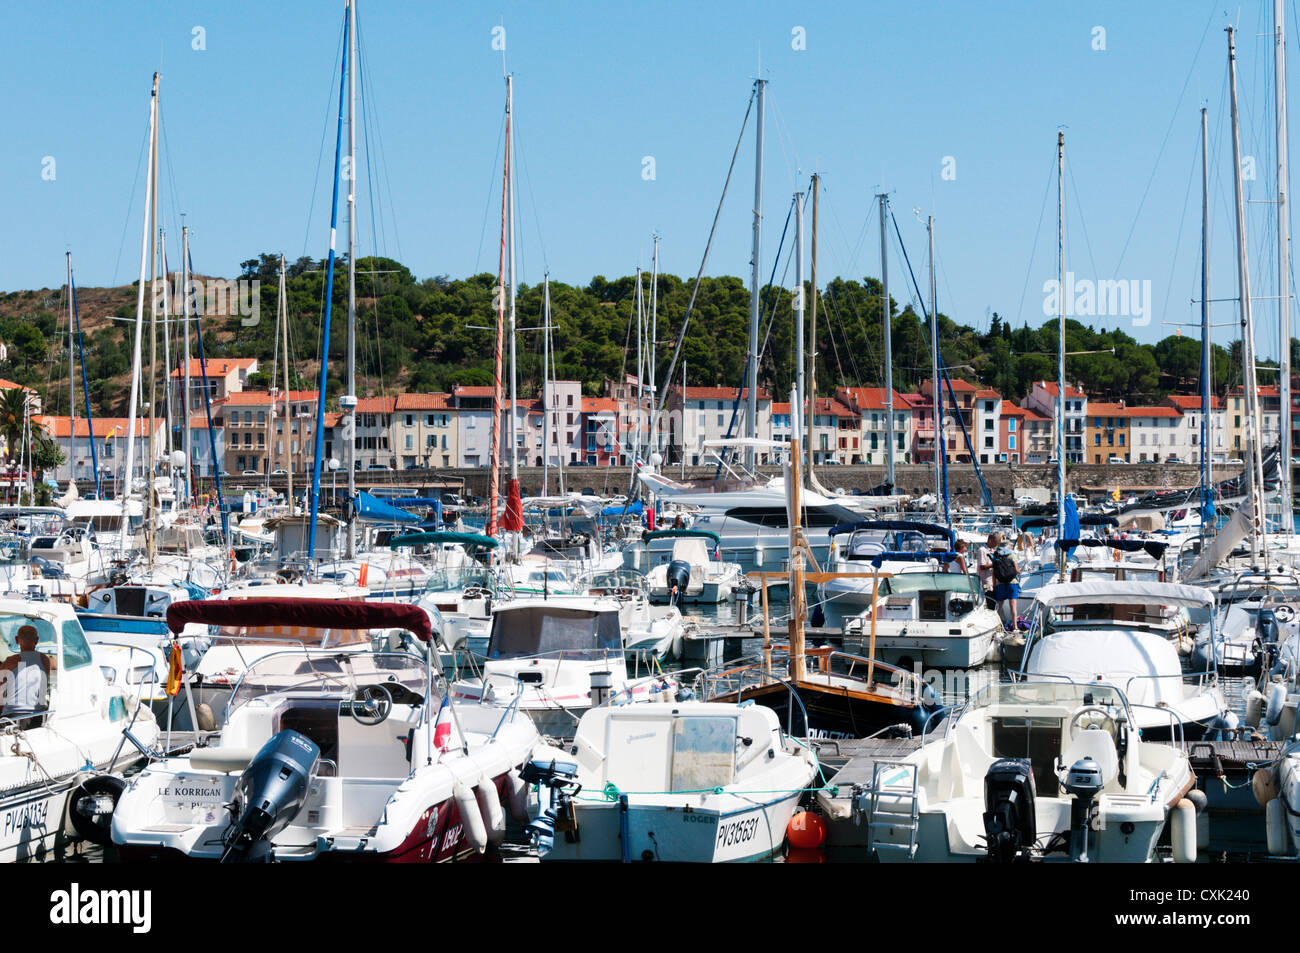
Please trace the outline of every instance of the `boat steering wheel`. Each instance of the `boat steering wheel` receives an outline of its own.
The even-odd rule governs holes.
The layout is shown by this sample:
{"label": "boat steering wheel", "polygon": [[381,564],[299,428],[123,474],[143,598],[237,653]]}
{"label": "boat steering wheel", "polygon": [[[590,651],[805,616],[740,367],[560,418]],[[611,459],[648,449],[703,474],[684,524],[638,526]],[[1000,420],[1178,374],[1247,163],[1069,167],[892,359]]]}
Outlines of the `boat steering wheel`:
{"label": "boat steering wheel", "polygon": [[364,726],[375,726],[386,720],[392,711],[393,699],[389,690],[383,684],[373,684],[358,689],[352,701],[350,713],[355,721]]}
{"label": "boat steering wheel", "polygon": [[1087,705],[1076,711],[1069,722],[1068,729],[1068,734],[1071,741],[1076,739],[1081,730],[1105,730],[1114,738],[1117,732],[1117,725],[1115,720],[1105,707],[1094,705]]}
{"label": "boat steering wheel", "polygon": [[1272,608],[1276,619],[1279,623],[1286,624],[1292,622],[1296,616],[1296,610],[1291,604],[1283,603]]}

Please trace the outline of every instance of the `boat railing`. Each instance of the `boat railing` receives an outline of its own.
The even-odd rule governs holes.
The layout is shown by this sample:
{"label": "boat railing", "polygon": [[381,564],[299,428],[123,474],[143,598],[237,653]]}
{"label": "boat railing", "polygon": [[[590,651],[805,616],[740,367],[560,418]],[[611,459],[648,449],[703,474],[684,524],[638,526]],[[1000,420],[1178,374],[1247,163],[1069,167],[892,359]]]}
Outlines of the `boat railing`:
{"label": "boat railing", "polygon": [[484,673],[482,680],[482,690],[484,699],[489,689],[488,683],[490,678],[514,682],[514,694],[494,729],[489,740],[495,740],[499,731],[508,720],[513,721],[514,714],[518,709],[519,703],[524,693],[523,682],[515,676],[511,676],[505,673]]}
{"label": "boat railing", "polygon": [[[787,708],[787,734],[793,735],[793,714],[796,703],[802,712],[805,728],[809,723],[809,716],[803,700],[791,684],[765,667],[763,658],[757,655],[741,656],[736,662],[743,663],[718,672],[701,668],[695,679],[693,690],[698,698],[706,701],[719,696],[734,695],[739,702],[746,690],[777,684],[785,687],[793,701]],[[679,678],[691,669],[670,674]]]}
{"label": "boat railing", "polygon": [[1130,702],[1130,708],[1154,711],[1170,719],[1170,742],[1181,750],[1185,752],[1187,747],[1184,722],[1181,716],[1173,709],[1167,706],[1159,705],[1152,705]]}

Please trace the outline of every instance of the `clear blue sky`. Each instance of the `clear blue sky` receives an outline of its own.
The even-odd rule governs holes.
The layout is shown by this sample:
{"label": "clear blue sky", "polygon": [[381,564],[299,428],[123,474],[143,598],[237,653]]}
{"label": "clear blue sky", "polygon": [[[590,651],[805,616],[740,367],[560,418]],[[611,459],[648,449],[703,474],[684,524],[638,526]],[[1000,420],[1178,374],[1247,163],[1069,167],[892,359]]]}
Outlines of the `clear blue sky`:
{"label": "clear blue sky", "polygon": [[[1214,296],[1235,294],[1224,26],[1236,17],[1244,152],[1257,158],[1257,178],[1247,183],[1254,294],[1275,296],[1271,48],[1271,0],[1225,6],[1197,0],[1154,2],[633,3],[509,2],[494,6],[361,0],[360,24],[372,160],[360,163],[359,252],[396,256],[421,277],[495,270],[504,81],[491,30],[504,23],[509,67],[515,75],[521,282],[539,282],[547,265],[555,279],[579,284],[649,266],[651,233],[662,234],[661,269],[685,276],[695,273],[755,74],[769,79],[763,273],[768,273],[792,194],[814,169],[824,174],[821,275],[879,275],[879,254],[873,195],[886,185],[915,267],[924,268],[925,235],[912,209],[936,215],[940,309],[967,324],[984,325],[989,310],[1036,325],[1044,321],[1042,284],[1056,273],[1055,137],[1066,131],[1068,263],[1079,278],[1150,280],[1155,304],[1151,325],[1130,332],[1149,342],[1173,331],[1161,321],[1191,321],[1199,264],[1199,106],[1210,108]],[[141,160],[152,71],[162,70],[163,206],[170,242],[179,239],[179,212],[187,213],[198,270],[233,276],[241,260],[263,250],[323,257],[326,247],[342,2],[57,4],[22,1],[6,4],[3,155],[6,223],[0,290],[61,285],[69,247],[81,286],[130,282],[137,272],[144,182]],[[748,277],[753,165],[752,121],[707,270]],[[1275,353],[1276,304],[1259,304],[1261,353]],[[890,274],[894,297],[907,300],[895,251]],[[1288,4],[1290,50],[1298,49],[1296,11]],[[642,180],[643,156],[654,156],[656,179]],[[1095,318],[1089,324],[1131,327],[1130,318]],[[192,50],[195,26],[203,27],[206,50]],[[47,155],[55,158],[55,180],[41,178]],[[803,27],[807,49],[792,49],[795,27]],[[942,177],[949,155],[956,178]]]}

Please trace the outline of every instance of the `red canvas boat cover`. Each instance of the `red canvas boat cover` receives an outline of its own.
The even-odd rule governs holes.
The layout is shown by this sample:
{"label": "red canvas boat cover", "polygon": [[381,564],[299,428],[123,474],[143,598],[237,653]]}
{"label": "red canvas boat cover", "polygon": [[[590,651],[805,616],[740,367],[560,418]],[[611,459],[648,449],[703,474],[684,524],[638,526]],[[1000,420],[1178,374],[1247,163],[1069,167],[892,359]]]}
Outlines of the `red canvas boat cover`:
{"label": "red canvas boat cover", "polygon": [[524,530],[524,523],[519,486],[516,478],[509,481],[504,518],[501,526],[505,531],[518,532]]}
{"label": "red canvas boat cover", "polygon": [[386,628],[404,628],[428,643],[433,636],[428,613],[414,604],[298,599],[258,599],[241,600],[191,600],[171,604],[167,611],[167,624],[172,633],[179,633],[187,623],[227,626],[265,626],[270,625],[299,626],[324,629],[355,630]]}

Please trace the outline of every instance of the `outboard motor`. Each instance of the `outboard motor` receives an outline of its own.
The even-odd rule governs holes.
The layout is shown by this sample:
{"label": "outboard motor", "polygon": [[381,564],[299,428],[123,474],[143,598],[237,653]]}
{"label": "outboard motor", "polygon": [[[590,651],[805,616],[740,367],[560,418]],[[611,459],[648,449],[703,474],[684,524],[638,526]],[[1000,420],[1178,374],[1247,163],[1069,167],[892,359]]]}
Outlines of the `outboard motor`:
{"label": "outboard motor", "polygon": [[1256,623],[1256,637],[1261,665],[1271,668],[1277,656],[1279,640],[1279,628],[1274,609],[1262,608],[1257,612]]}
{"label": "outboard motor", "polygon": [[1004,863],[1027,859],[1036,839],[1035,800],[1035,785],[1029,759],[1003,759],[995,760],[987,771],[985,779],[985,811],[983,815],[989,862]]}
{"label": "outboard motor", "polygon": [[262,840],[271,838],[285,828],[300,811],[305,801],[320,751],[316,743],[300,732],[285,729],[272,737],[255,756],[243,772],[237,784],[232,809],[233,820],[222,836],[226,848],[221,861],[246,859],[251,849]]}
{"label": "outboard motor", "polygon": [[581,785],[576,782],[577,762],[569,762],[533,760],[524,766],[520,773],[521,780],[527,784],[538,784],[541,804],[537,818],[527,826],[526,832],[534,842],[539,857],[543,856],[553,848],[557,823],[562,813],[565,818],[563,828],[570,832],[570,840],[576,835],[576,822],[573,816],[572,799],[581,791]]}
{"label": "outboard motor", "polygon": [[676,605],[684,595],[690,580],[691,572],[691,565],[683,560],[672,560],[668,565],[666,576],[666,581],[669,591],[669,605]]}
{"label": "outboard motor", "polygon": [[1102,771],[1098,762],[1086,756],[1071,765],[1061,782],[1062,789],[1074,797],[1071,807],[1070,856],[1073,861],[1088,862],[1087,848],[1093,802],[1104,786]]}

